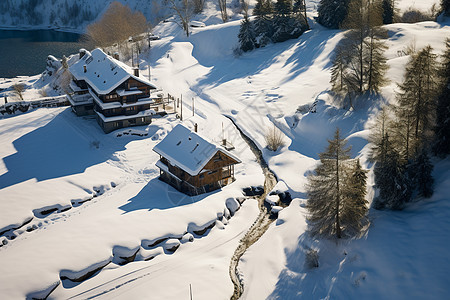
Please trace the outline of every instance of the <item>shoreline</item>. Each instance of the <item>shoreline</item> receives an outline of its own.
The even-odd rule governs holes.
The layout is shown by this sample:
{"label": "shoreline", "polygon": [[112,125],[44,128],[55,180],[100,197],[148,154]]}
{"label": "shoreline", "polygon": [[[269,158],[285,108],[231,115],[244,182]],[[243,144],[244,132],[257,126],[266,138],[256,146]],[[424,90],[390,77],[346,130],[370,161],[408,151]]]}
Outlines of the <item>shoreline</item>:
{"label": "shoreline", "polygon": [[2,25],[1,27],[0,25],[0,30],[22,31],[45,30],[50,30],[69,33],[73,33],[83,35],[87,34],[86,33],[86,31],[81,29],[66,27],[59,27],[47,25],[37,26],[28,26],[24,25],[14,26],[8,26]]}

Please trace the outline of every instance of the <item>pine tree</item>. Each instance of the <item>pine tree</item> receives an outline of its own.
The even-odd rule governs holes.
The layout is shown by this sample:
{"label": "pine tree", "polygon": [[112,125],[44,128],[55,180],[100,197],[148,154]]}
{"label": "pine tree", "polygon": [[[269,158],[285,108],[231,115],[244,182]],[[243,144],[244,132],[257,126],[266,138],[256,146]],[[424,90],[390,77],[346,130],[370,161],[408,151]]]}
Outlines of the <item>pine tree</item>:
{"label": "pine tree", "polygon": [[392,122],[389,116],[389,109],[387,106],[383,106],[376,116],[375,123],[371,126],[370,130],[369,141],[372,145],[371,150],[369,157],[372,162],[379,161],[383,161],[386,156],[386,138],[390,128]]}
{"label": "pine tree", "polygon": [[349,0],[321,0],[318,7],[318,16],[317,21],[322,25],[329,28],[335,29],[340,28],[342,23],[347,16],[348,6]]}
{"label": "pine tree", "polygon": [[306,12],[306,5],[305,0],[294,0],[293,8],[292,10],[293,12],[300,21],[305,23],[306,25],[306,29],[308,29],[310,28],[308,22]]}
{"label": "pine tree", "polygon": [[433,136],[437,91],[439,87],[438,69],[436,60],[437,56],[433,53],[431,47],[427,46],[413,56],[406,68],[405,77],[403,83],[399,85],[400,91],[397,95],[398,102],[397,113],[397,118],[407,131],[402,133],[407,135],[406,144],[406,159],[416,156],[421,152],[423,147],[428,145]]}
{"label": "pine tree", "polygon": [[388,134],[386,134],[384,139],[385,151],[384,159],[377,161],[374,169],[375,181],[375,185],[379,192],[379,195],[374,199],[373,206],[376,209],[388,209],[399,210],[403,208],[406,202],[410,201],[412,193],[412,189],[410,180],[406,175],[406,170],[405,165],[401,160],[400,156],[390,142]]}
{"label": "pine tree", "polygon": [[392,24],[394,20],[394,15],[395,13],[394,8],[395,4],[395,0],[382,0],[382,4],[383,14],[382,16],[383,20],[383,24]]}
{"label": "pine tree", "polygon": [[273,11],[272,2],[269,0],[258,0],[253,11],[253,15],[255,16],[254,25],[255,34],[256,38],[256,42],[258,47],[263,47],[269,43],[272,42],[271,38],[274,32],[271,15]]}
{"label": "pine tree", "polygon": [[335,55],[332,62],[330,83],[332,84],[332,89],[335,93],[340,94],[348,94],[348,86],[346,77],[347,61],[346,63],[345,49],[341,45],[336,47],[335,51]]}
{"label": "pine tree", "polygon": [[407,172],[412,184],[415,186],[419,196],[427,198],[431,197],[433,193],[433,188],[434,180],[432,176],[433,166],[430,161],[430,159],[427,150],[423,150],[407,167]]}
{"label": "pine tree", "polygon": [[446,16],[450,16],[450,0],[441,0],[441,6],[443,11]]}
{"label": "pine tree", "polygon": [[333,140],[328,140],[329,145],[324,152],[319,154],[320,159],[320,163],[315,170],[315,174],[308,176],[308,182],[307,191],[308,197],[307,208],[309,213],[308,220],[310,224],[310,231],[313,236],[321,236],[330,237],[334,235],[339,238],[347,234],[346,228],[354,228],[354,224],[349,224],[344,222],[350,222],[351,218],[347,216],[345,220],[341,220],[341,212],[350,211],[348,197],[343,196],[349,194],[346,186],[348,174],[348,165],[350,148],[346,146],[346,141],[341,136],[339,129],[336,130]]}
{"label": "pine tree", "polygon": [[382,9],[381,4],[377,1],[369,1],[367,5],[367,15],[368,35],[365,41],[365,48],[364,59],[367,70],[367,89],[372,92],[378,93],[381,86],[385,85],[387,82],[385,75],[387,68],[387,60],[383,52],[388,48],[382,39],[387,37],[387,31],[379,26],[383,25],[382,18]]}
{"label": "pine tree", "polygon": [[442,80],[442,84],[440,90],[440,94],[437,100],[436,116],[435,137],[435,141],[433,147],[433,151],[436,156],[444,157],[450,154],[450,39],[446,39],[446,50],[443,56],[443,60],[440,75]]}
{"label": "pine tree", "polygon": [[348,6],[348,14],[342,26],[349,29],[344,42],[347,44],[346,48],[346,52],[349,58],[347,63],[348,75],[348,84],[352,84],[349,90],[356,91],[359,95],[368,90],[374,92],[378,92],[379,88],[386,83],[384,75],[387,69],[386,59],[383,53],[387,48],[381,38],[385,36],[385,31],[378,26],[382,25],[381,16],[381,8],[378,2],[363,0],[351,0]]}
{"label": "pine tree", "polygon": [[292,4],[290,0],[277,0],[275,4],[275,15],[273,20],[274,32],[272,39],[275,42],[282,42],[287,40],[293,38],[292,34],[293,26],[291,19],[292,8]]}
{"label": "pine tree", "polygon": [[344,203],[341,215],[341,223],[346,225],[345,230],[349,236],[356,236],[367,223],[366,215],[368,210],[367,206],[369,202],[365,199],[366,191],[367,171],[362,168],[359,159],[357,159],[355,164],[348,177],[344,197],[343,196]]}
{"label": "pine tree", "polygon": [[250,51],[254,49],[256,44],[255,35],[253,27],[253,26],[246,15],[241,23],[240,30],[238,36],[240,47],[241,50],[245,52]]}

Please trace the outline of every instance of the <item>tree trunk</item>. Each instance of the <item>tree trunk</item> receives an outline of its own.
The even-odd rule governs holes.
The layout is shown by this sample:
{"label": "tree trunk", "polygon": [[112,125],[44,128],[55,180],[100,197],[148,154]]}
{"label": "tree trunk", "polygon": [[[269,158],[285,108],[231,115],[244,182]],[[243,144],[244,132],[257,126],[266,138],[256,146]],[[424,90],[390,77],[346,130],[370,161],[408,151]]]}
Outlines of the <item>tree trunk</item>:
{"label": "tree trunk", "polygon": [[336,208],[336,236],[337,238],[341,238],[340,218],[339,217],[340,198],[339,183],[339,149],[337,149],[336,162]]}

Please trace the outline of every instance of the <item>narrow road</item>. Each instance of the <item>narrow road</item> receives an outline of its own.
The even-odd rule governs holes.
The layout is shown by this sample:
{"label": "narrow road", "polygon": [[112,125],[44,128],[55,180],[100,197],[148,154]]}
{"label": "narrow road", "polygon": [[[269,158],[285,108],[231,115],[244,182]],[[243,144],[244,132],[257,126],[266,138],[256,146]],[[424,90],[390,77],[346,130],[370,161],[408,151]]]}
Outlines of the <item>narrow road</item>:
{"label": "narrow road", "polygon": [[257,146],[254,141],[249,138],[237,125],[230,117],[226,116],[235,126],[239,131],[242,137],[250,147],[262,169],[265,176],[264,189],[264,193],[258,197],[260,213],[255,221],[240,242],[231,259],[229,270],[230,277],[234,285],[234,291],[231,300],[237,300],[242,296],[244,289],[243,281],[240,277],[238,266],[239,260],[249,247],[255,243],[267,230],[269,226],[275,219],[270,219],[270,207],[264,201],[266,197],[277,183],[277,179],[274,173],[269,168],[267,163],[264,159],[261,151]]}

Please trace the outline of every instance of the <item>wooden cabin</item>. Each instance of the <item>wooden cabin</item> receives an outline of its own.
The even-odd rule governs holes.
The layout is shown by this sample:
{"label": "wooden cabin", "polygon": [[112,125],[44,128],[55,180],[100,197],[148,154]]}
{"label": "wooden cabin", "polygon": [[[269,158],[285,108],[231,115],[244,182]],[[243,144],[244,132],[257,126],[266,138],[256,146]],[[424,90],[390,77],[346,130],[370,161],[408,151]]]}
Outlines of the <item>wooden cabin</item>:
{"label": "wooden cabin", "polygon": [[155,99],[151,97],[151,91],[156,90],[156,86],[144,78],[139,76],[139,68],[133,70],[118,60],[106,54],[100,49],[97,48],[91,52],[84,50],[80,50],[79,59],[68,68],[74,78],[69,86],[72,91],[69,96],[69,100],[73,110],[78,116],[92,114],[96,116],[97,121],[104,131],[107,133],[120,128],[138,125],[145,125],[151,123],[152,115],[156,112],[150,107],[155,103]]}
{"label": "wooden cabin", "polygon": [[234,165],[241,162],[237,157],[225,149],[208,141],[195,132],[194,132],[179,123],[162,141],[152,149],[160,155],[160,160],[155,164],[160,170],[160,179],[176,188],[178,190],[189,195],[196,195],[218,189],[234,181]]}

